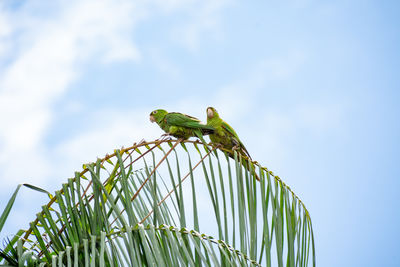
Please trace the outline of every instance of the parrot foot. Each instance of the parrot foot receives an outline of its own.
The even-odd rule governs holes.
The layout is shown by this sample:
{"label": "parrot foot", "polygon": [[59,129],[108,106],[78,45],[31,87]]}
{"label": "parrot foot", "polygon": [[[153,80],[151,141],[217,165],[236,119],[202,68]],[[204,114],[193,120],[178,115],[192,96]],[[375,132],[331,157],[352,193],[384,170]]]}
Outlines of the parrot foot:
{"label": "parrot foot", "polygon": [[232,151],[238,150],[241,148],[237,145],[236,145],[232,147]]}
{"label": "parrot foot", "polygon": [[173,140],[172,139],[171,137],[170,134],[166,133],[168,134],[162,134],[158,140],[163,141]]}

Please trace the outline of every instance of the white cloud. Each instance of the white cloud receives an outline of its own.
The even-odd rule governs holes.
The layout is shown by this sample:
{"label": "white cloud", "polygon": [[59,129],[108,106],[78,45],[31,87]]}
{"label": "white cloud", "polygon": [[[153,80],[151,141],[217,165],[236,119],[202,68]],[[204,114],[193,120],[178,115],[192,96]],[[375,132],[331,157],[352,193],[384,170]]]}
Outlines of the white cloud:
{"label": "white cloud", "polygon": [[85,163],[94,162],[98,156],[100,158],[107,154],[113,153],[114,149],[119,149],[123,146],[127,147],[133,145],[134,142],[140,142],[143,137],[150,138],[158,138],[162,132],[158,129],[157,125],[152,125],[148,118],[149,111],[145,110],[129,110],[123,111],[103,110],[94,114],[88,119],[89,129],[74,136],[55,146],[53,151],[54,155],[59,165],[55,170],[57,175],[64,174],[65,176],[72,175],[74,170],[78,169]]}
{"label": "white cloud", "polygon": [[249,111],[255,111],[259,112],[262,107],[254,105],[255,100],[261,100],[260,97],[264,97],[263,102],[268,103],[269,99],[267,99],[269,92],[274,90],[273,88],[269,88],[269,84],[273,82],[287,80],[297,73],[303,64],[307,57],[306,52],[301,50],[292,50],[286,55],[268,58],[261,60],[251,68],[245,72],[241,78],[237,78],[221,88],[216,90],[215,96],[211,97],[213,101],[211,104],[219,111],[223,111],[224,117],[227,120],[242,120],[244,115],[248,115]]}
{"label": "white cloud", "polygon": [[224,0],[213,0],[209,1],[197,1],[186,7],[186,13],[190,15],[190,19],[176,27],[172,32],[172,38],[186,47],[189,51],[196,51],[201,44],[200,40],[205,34],[208,38],[212,37],[217,40],[221,38],[223,31],[221,30],[220,13],[221,9],[227,6],[228,1]]}
{"label": "white cloud", "polygon": [[[27,2],[24,6],[13,11],[4,8],[0,10],[0,24],[5,25],[0,32],[0,37],[4,42],[0,49],[7,50],[2,53],[12,55],[11,62],[2,64],[3,70],[0,76],[0,113],[4,115],[0,117],[0,138],[2,146],[0,154],[0,163],[2,180],[13,176],[13,184],[26,180],[28,170],[33,177],[30,182],[40,181],[45,174],[45,170],[51,166],[43,146],[43,139],[52,120],[52,105],[69,87],[80,75],[80,64],[94,57],[104,61],[121,60],[138,60],[140,56],[139,52],[132,42],[129,33],[135,22],[133,14],[135,6],[129,1],[121,1],[115,2],[107,0],[100,1],[60,1],[55,4],[55,10],[48,10],[49,14],[35,15],[41,7],[36,3]],[[24,158],[24,168],[21,167],[20,158]]]}
{"label": "white cloud", "polygon": [[[12,31],[12,29],[10,23],[8,23],[9,19],[6,14],[0,12],[0,59],[6,55],[6,53],[5,53],[9,47],[10,43],[6,41],[9,37],[9,36]],[[1,5],[0,8],[1,10]]]}
{"label": "white cloud", "polygon": [[[77,153],[81,155],[80,159],[84,160],[114,148],[117,143],[122,144],[129,140],[123,138],[127,132],[132,132],[132,141],[139,139],[149,132],[140,132],[140,136],[135,134],[135,127],[124,125],[129,117],[119,114],[114,118],[103,121],[105,127],[94,127],[88,132],[83,132],[54,149],[44,145],[44,139],[53,120],[52,106],[69,89],[71,84],[81,77],[86,62],[107,63],[118,60],[126,60],[141,61],[142,55],[133,41],[133,31],[140,21],[160,13],[169,15],[173,12],[186,12],[188,23],[184,35],[193,34],[189,45],[196,46],[201,34],[214,28],[218,23],[218,13],[225,1],[162,1],[99,0],[77,1],[60,1],[53,1],[51,5],[45,2],[28,1],[15,8],[0,7],[0,57],[2,70],[0,76],[0,113],[6,115],[0,117],[0,176],[2,180],[12,176],[12,183],[25,181],[27,172],[31,175],[29,182],[42,181],[44,176],[48,175],[47,169],[51,168],[51,155],[59,152],[67,158],[76,158]],[[151,59],[157,67],[175,77],[179,76],[179,71],[161,55]],[[14,159],[21,156],[27,161],[24,168],[20,168],[20,162]],[[66,108],[80,109],[79,103]],[[86,144],[85,151],[82,155],[82,144]],[[160,131],[151,130],[159,136]],[[197,15],[191,17],[190,12]]]}

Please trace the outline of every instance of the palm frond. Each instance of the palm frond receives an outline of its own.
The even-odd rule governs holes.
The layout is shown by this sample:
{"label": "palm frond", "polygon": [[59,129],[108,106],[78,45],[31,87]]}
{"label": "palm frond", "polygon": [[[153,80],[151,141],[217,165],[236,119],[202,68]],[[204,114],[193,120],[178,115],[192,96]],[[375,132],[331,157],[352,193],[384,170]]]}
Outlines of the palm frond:
{"label": "palm frond", "polygon": [[[86,263],[108,266],[140,265],[149,266],[200,266],[204,265],[225,266],[315,266],[315,250],[311,219],[305,205],[283,181],[266,168],[231,151],[224,151],[219,148],[205,146],[199,142],[176,140],[157,140],[150,142],[142,142],[125,149],[117,150],[113,154],[84,165],[84,170],[75,174],[74,178],[69,179],[37,216],[20,242],[25,244],[23,250],[37,257],[37,263],[78,264],[82,266]],[[250,171],[241,167],[244,160],[255,168]],[[235,161],[228,157],[225,152],[235,153]],[[255,172],[262,179],[259,183],[255,178]],[[8,253],[11,245],[3,252]],[[10,243],[15,246],[17,239]]]}

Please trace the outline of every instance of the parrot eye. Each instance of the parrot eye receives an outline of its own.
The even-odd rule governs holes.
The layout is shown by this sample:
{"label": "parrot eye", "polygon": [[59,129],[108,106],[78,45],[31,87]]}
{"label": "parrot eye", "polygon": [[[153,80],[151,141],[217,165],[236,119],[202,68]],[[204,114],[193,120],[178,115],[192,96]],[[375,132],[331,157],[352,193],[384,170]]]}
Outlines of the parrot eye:
{"label": "parrot eye", "polygon": [[158,111],[153,111],[153,114],[156,114],[157,112]]}

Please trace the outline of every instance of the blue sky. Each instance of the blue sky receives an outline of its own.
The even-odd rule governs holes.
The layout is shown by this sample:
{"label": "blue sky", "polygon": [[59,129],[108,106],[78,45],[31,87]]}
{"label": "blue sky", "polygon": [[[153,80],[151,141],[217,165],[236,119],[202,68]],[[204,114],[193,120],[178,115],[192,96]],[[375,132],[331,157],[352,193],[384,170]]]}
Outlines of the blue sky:
{"label": "blue sky", "polygon": [[[148,140],[159,137],[161,130],[149,122],[148,113],[157,108],[188,113],[204,120],[206,107],[215,106],[222,117],[234,127],[254,158],[280,176],[303,200],[311,213],[316,239],[317,260],[318,266],[398,266],[400,262],[398,251],[400,216],[398,207],[400,130],[399,122],[400,26],[398,15],[400,4],[396,1],[316,1],[310,0],[241,2],[231,0],[181,1],[177,0],[157,1],[103,0],[69,1],[1,1],[0,6],[0,113],[0,179],[3,189],[0,193],[1,211],[18,183],[26,182],[54,191],[83,164],[143,138]],[[25,189],[18,197],[12,216],[1,235],[11,234],[26,224],[47,200],[42,196]]]}

